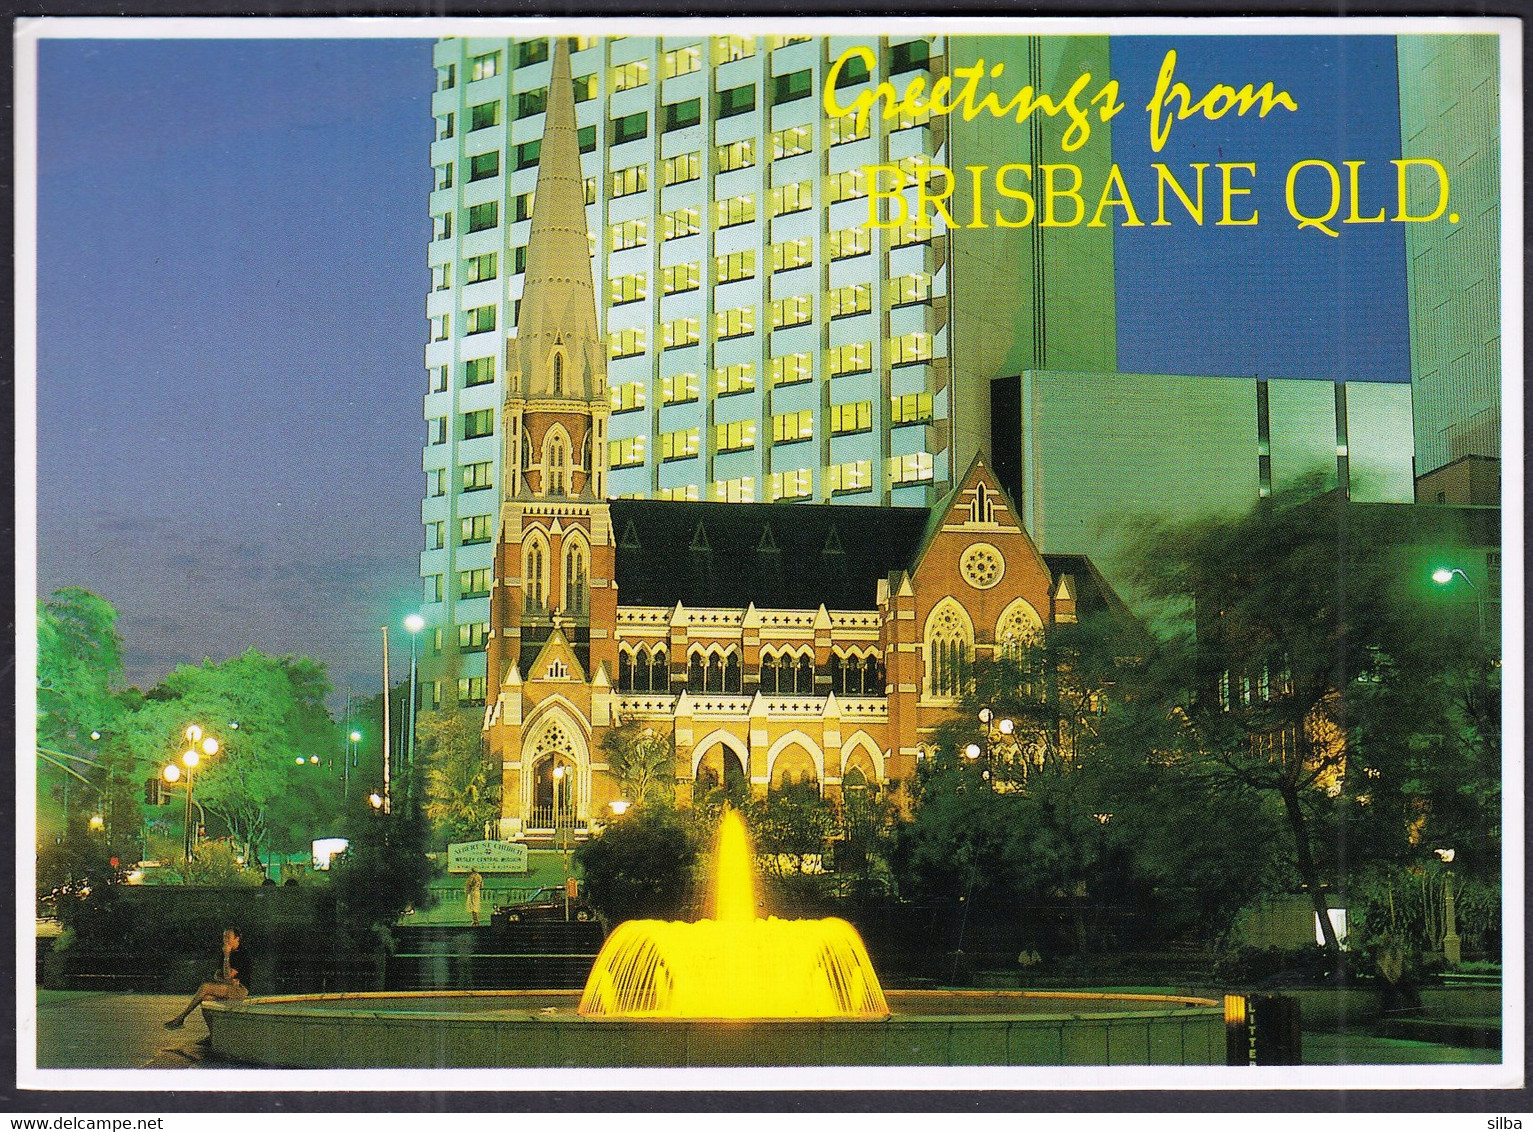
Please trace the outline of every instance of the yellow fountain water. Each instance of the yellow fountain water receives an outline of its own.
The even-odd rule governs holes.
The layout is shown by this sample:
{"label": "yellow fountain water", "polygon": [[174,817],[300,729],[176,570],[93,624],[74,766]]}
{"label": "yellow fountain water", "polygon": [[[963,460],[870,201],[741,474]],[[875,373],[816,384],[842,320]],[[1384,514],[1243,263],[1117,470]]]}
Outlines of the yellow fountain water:
{"label": "yellow fountain water", "polygon": [[590,1017],[655,1018],[825,1018],[882,1019],[890,1013],[860,935],[843,919],[785,920],[755,916],[754,878],[744,824],[732,810],[721,823],[714,898],[714,918],[691,923],[650,920],[626,921],[611,933],[598,956],[580,1002],[579,1014]]}

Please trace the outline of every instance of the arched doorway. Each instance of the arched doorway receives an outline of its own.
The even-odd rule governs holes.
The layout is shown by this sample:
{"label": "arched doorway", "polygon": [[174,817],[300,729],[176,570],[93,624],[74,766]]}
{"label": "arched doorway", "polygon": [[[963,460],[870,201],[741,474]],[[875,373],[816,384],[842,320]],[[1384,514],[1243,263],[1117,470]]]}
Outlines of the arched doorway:
{"label": "arched doorway", "polygon": [[530,738],[524,753],[523,762],[528,769],[524,796],[526,807],[524,826],[531,830],[574,829],[580,825],[584,787],[581,774],[583,745],[569,721],[556,717],[547,720]]}
{"label": "arched doorway", "polygon": [[723,743],[714,743],[698,762],[693,787],[693,802],[703,801],[712,793],[722,788],[725,798],[734,803],[744,802],[749,796],[749,781],[739,754]]}
{"label": "arched doorway", "polygon": [[791,744],[779,752],[772,764],[769,790],[778,791],[792,787],[801,787],[819,793],[818,773],[813,756],[801,745]]}

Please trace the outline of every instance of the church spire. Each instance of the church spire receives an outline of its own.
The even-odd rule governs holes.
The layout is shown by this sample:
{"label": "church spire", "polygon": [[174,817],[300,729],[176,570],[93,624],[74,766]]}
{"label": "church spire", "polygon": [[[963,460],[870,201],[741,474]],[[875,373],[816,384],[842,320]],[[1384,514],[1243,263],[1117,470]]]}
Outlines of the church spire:
{"label": "church spire", "polygon": [[531,399],[546,398],[587,402],[605,398],[606,352],[599,333],[568,45],[566,37],[556,37],[547,101],[514,355],[511,394]]}

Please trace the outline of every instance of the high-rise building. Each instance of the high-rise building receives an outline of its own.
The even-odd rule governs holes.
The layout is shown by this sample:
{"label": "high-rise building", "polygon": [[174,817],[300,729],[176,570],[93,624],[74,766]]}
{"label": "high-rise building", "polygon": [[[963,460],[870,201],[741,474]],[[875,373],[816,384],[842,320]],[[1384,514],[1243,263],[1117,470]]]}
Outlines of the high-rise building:
{"label": "high-rise building", "polygon": [[[1405,224],[1417,476],[1425,476],[1467,455],[1499,459],[1501,372],[1499,35],[1425,35],[1399,37],[1397,42],[1402,150],[1404,158],[1430,158],[1441,162],[1448,179],[1447,218],[1436,223]],[[1414,215],[1431,215],[1439,203],[1438,179],[1422,172],[1409,181],[1409,205]]]}
{"label": "high-rise building", "polygon": [[[975,452],[989,452],[989,380],[1035,366],[1105,370],[1115,366],[1112,228],[954,227],[929,208],[930,227],[870,225],[869,192],[904,182],[908,208],[921,165],[955,170],[950,209],[958,223],[994,210],[994,189],[965,170],[1060,161],[1069,116],[1033,114],[1023,123],[915,111],[829,116],[822,98],[829,81],[842,107],[887,82],[897,94],[979,66],[996,89],[1065,92],[1082,74],[1107,75],[1106,38],[690,36],[588,38],[569,41],[586,216],[570,223],[589,235],[600,329],[607,347],[606,494],[613,497],[929,505],[948,491]],[[454,38],[436,44],[428,312],[423,578],[425,703],[484,701],[491,557],[506,448],[499,415],[507,373],[514,370],[531,219],[550,88],[551,41]],[[1087,183],[1099,183],[1111,156],[1109,126],[1093,119],[1088,143],[1067,153]]]}

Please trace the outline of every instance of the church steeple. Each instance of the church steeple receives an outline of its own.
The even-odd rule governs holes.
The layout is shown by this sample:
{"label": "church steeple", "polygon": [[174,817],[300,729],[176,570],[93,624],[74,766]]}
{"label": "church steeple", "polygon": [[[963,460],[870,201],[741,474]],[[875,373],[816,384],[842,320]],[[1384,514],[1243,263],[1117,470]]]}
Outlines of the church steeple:
{"label": "church steeple", "polygon": [[599,330],[568,45],[563,36],[555,41],[516,337],[508,346],[505,422],[505,498],[601,498],[605,497],[606,347]]}

